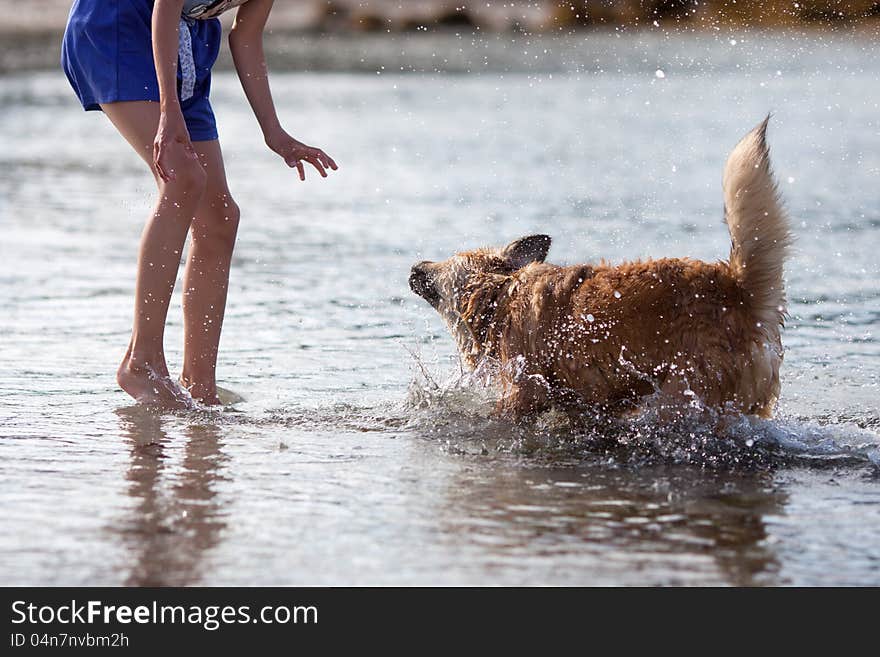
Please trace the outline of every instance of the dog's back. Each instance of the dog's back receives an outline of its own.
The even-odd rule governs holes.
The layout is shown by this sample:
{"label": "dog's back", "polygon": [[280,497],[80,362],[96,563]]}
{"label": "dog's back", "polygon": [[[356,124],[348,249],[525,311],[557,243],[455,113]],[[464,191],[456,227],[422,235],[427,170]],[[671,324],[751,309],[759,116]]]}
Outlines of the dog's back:
{"label": "dog's back", "polygon": [[[661,403],[697,402],[714,407],[732,405],[735,410],[763,415],[769,411],[778,393],[778,371],[781,359],[777,330],[775,342],[766,341],[748,307],[748,297],[729,265],[685,259],[664,259],[629,263],[615,267],[559,267],[543,264],[531,265],[517,273],[511,296],[496,318],[496,355],[502,363],[527,353],[528,376],[536,377],[546,391],[534,391],[525,402],[532,405],[545,394],[551,402],[568,401],[601,405],[611,411],[625,410],[647,395],[657,393]],[[532,410],[518,405],[509,409],[518,414]]]}

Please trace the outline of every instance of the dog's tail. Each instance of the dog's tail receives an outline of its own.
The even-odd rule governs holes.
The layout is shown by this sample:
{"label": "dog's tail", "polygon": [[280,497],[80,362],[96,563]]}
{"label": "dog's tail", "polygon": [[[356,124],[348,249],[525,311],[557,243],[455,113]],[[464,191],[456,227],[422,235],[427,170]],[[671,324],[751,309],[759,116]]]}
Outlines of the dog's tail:
{"label": "dog's tail", "polygon": [[772,171],[766,138],[769,115],[763,122],[745,136],[734,149],[727,160],[723,177],[725,216],[732,242],[729,264],[745,293],[749,307],[757,322],[767,331],[773,331],[783,324],[786,311],[786,301],[783,283],[783,265],[792,241],[789,224]]}

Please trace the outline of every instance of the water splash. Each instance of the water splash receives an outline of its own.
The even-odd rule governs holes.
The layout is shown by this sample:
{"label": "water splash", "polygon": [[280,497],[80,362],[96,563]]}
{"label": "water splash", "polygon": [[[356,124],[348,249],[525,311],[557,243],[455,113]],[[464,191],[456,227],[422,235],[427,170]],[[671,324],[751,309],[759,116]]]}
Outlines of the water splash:
{"label": "water splash", "polygon": [[[604,462],[610,465],[643,466],[662,464],[690,465],[703,468],[762,469],[786,466],[868,468],[880,474],[880,422],[850,421],[839,418],[803,418],[780,414],[771,420],[748,416],[715,413],[697,404],[694,415],[680,415],[671,421],[651,407],[627,417],[614,417],[586,407],[579,415],[550,410],[529,423],[516,424],[492,416],[497,392],[484,373],[416,376],[409,387],[407,429],[439,440],[449,452],[476,455],[513,455],[556,464],[566,460]],[[419,371],[428,373],[420,363]]]}

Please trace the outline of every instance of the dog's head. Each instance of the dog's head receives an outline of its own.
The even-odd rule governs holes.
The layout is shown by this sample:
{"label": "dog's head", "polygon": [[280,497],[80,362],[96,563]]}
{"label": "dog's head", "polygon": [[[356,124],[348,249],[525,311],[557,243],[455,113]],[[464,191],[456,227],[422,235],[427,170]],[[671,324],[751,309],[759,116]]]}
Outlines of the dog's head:
{"label": "dog's head", "polygon": [[551,238],[546,235],[533,235],[516,240],[501,249],[481,249],[459,253],[442,262],[421,261],[412,267],[409,282],[412,291],[424,299],[440,313],[456,340],[462,353],[471,360],[479,346],[475,342],[474,328],[464,317],[473,315],[475,297],[492,285],[531,263],[543,262],[550,248]]}

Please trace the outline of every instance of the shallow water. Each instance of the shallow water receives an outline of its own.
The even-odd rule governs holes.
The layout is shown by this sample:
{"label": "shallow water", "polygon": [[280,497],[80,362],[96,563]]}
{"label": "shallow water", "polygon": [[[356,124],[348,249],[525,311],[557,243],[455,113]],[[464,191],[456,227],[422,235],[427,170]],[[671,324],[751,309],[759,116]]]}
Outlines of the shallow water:
{"label": "shallow water", "polygon": [[[0,507],[0,584],[880,584],[880,349],[876,327],[880,316],[880,61],[873,43],[763,37],[646,43],[605,37],[607,46],[553,54],[553,71],[444,75],[284,74],[272,78],[277,100],[291,131],[326,148],[343,167],[332,179],[301,184],[262,144],[234,76],[218,74],[213,95],[233,193],[244,211],[222,344],[221,384],[246,398],[230,411],[156,414],[132,406],[114,385],[113,372],[127,344],[136,242],[150,202],[151,183],[143,166],[99,113],[82,114],[60,73],[0,77],[0,226]],[[549,418],[526,430],[487,419],[491,396],[462,381],[451,341],[430,308],[407,291],[407,271],[414,261],[541,231],[555,236],[551,259],[562,262],[672,255],[725,258],[729,240],[721,220],[720,170],[730,147],[771,109],[773,160],[797,230],[797,250],[786,271],[792,304],[779,415],[771,422],[741,421],[721,437],[697,426],[659,427],[645,420],[570,430]],[[169,364],[180,364],[180,311],[176,295],[168,335]]]}

